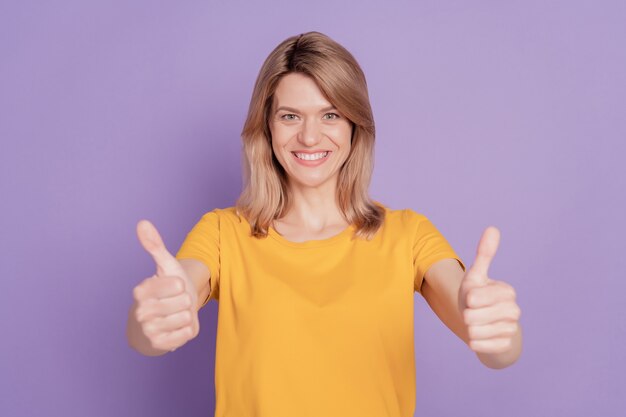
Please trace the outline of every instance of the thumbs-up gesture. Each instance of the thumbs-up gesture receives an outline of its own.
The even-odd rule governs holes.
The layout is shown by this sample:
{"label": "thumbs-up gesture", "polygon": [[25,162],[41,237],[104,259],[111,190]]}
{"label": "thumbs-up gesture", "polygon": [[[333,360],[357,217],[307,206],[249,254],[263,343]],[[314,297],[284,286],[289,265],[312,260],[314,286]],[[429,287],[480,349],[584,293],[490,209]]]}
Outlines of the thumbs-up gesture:
{"label": "thumbs-up gesture", "polygon": [[483,233],[479,243],[475,260],[472,266],[466,271],[460,287],[458,300],[460,312],[467,327],[469,339],[468,344],[471,349],[478,353],[500,353],[509,351],[513,344],[513,338],[518,330],[521,310],[516,302],[516,292],[512,286],[502,281],[493,280],[488,277],[488,269],[499,245],[500,233],[496,227],[488,227]]}
{"label": "thumbs-up gesture", "polygon": [[198,335],[199,331],[198,313],[196,308],[197,300],[197,293],[194,284],[178,261],[167,250],[156,228],[148,220],[142,220],[137,225],[137,235],[143,247],[153,258],[156,264],[156,275],[147,278],[133,289],[133,294],[136,304],[135,316],[144,334],[154,349],[173,351]]}

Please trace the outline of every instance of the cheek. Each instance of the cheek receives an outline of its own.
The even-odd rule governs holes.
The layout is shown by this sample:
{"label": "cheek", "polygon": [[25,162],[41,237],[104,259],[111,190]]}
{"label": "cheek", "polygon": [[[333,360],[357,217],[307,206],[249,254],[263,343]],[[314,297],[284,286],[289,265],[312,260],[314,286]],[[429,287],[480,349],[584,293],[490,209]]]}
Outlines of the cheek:
{"label": "cheek", "polygon": [[273,126],[275,127],[270,127],[270,131],[272,136],[272,143],[275,148],[279,148],[280,146],[284,146],[290,137],[290,133],[288,129],[282,126]]}
{"label": "cheek", "polygon": [[342,124],[334,127],[332,132],[332,136],[336,140],[338,145],[345,147],[346,145],[349,146],[351,141],[352,130],[351,126]]}

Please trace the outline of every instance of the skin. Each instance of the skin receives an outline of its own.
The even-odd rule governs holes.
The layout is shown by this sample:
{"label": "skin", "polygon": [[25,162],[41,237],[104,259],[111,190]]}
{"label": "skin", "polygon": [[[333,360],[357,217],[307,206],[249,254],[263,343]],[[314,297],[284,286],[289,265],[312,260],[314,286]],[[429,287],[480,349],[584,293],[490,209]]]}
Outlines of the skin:
{"label": "skin", "polygon": [[[274,222],[274,229],[288,239],[294,241],[322,239],[336,235],[348,226],[341,214],[335,199],[337,176],[350,151],[351,124],[328,101],[311,78],[292,72],[281,79],[276,89],[269,125],[272,136],[272,148],[277,158],[287,173],[293,203],[286,215]],[[433,311],[447,327],[474,351],[481,362],[489,368],[500,369],[511,365],[519,358],[522,348],[522,333],[519,321],[521,310],[516,301],[515,289],[509,284],[489,277],[488,270],[499,245],[500,233],[496,227],[487,227],[478,242],[476,258],[465,273],[455,259],[446,259],[436,262],[426,272],[422,286],[422,294]],[[156,356],[174,350],[196,336],[199,332],[198,309],[210,292],[210,272],[204,264],[195,260],[177,260],[166,249],[156,229],[149,221],[141,220],[136,228],[141,245],[155,260],[157,274],[146,279],[133,290],[134,302],[129,313],[127,332],[129,344],[142,354]],[[330,158],[320,166],[309,167],[298,164],[292,151],[331,150]]]}
{"label": "skin", "polygon": [[[272,147],[276,157],[287,173],[293,205],[284,217],[275,221],[273,227],[290,241],[303,241],[313,239],[322,239],[336,234],[348,226],[340,211],[335,199],[338,173],[349,155],[352,124],[337,111],[325,97],[311,78],[299,73],[289,73],[282,78],[276,88],[269,126],[272,137]],[[299,164],[292,153],[294,151],[315,151],[326,150],[332,151],[327,161],[317,167],[308,167]]]}
{"label": "skin", "polygon": [[[137,226],[137,235],[142,246],[154,259],[156,266],[156,274],[145,279],[133,289],[133,303],[129,312],[127,326],[127,338],[130,346],[142,354],[149,356],[158,356],[174,350],[197,336],[200,328],[198,316],[199,300],[208,285],[210,276],[206,267],[199,260],[192,263],[179,262],[166,248],[156,228],[148,220],[141,220]],[[198,288],[202,289],[199,293]]]}
{"label": "skin", "polygon": [[488,268],[494,257],[499,244],[500,234],[497,228],[490,226],[483,233],[478,245],[476,257],[471,267],[465,273],[455,259],[446,259],[436,262],[426,272],[421,292],[431,308],[444,324],[474,351],[481,362],[486,366],[493,369],[500,369],[510,366],[518,360],[522,350],[522,331],[519,321],[521,310],[516,301],[516,293],[514,288],[507,282],[491,279],[488,274]]}

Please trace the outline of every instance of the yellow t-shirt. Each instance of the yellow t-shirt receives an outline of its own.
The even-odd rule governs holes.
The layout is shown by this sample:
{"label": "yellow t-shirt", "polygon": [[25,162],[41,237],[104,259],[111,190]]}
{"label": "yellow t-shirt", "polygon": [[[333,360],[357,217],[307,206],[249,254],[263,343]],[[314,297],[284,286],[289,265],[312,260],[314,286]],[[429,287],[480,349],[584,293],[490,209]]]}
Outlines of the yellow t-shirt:
{"label": "yellow t-shirt", "polygon": [[433,263],[445,258],[456,258],[465,271],[464,264],[443,236],[425,216],[409,209],[393,210],[385,206],[386,213],[384,224],[371,241],[353,237],[354,225],[331,238],[291,243],[271,227],[267,238],[259,239],[250,236],[251,225],[231,207],[207,212],[188,234],[176,256],[178,259],[191,258],[204,262],[211,273],[211,291],[203,306],[211,299],[219,300],[215,367],[216,417],[256,416],[261,417],[411,417],[414,413],[416,384],[413,335],[414,291],[420,291],[424,274]]}

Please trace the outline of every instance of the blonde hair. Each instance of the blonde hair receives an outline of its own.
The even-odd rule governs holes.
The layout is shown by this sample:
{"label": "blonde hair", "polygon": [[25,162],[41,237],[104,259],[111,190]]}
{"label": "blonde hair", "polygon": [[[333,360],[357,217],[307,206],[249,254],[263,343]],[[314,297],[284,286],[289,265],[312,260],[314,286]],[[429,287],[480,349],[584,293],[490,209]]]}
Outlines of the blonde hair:
{"label": "blonde hair", "polygon": [[354,57],[342,46],[324,34],[313,31],[290,37],[278,45],[266,59],[259,73],[254,87],[247,117],[241,134],[245,159],[244,170],[244,188],[236,203],[236,210],[247,219],[251,226],[252,236],[259,238],[266,237],[272,221],[285,215],[290,206],[290,199],[287,175],[272,151],[271,136],[268,123],[275,90],[281,77],[289,73],[302,73],[312,78],[326,97],[352,124],[352,136],[349,156],[340,169],[337,182],[337,202],[342,214],[348,223],[355,226],[355,235],[362,238],[371,239],[382,224],[385,214],[384,208],[369,197],[368,190],[373,168],[373,155],[375,136],[375,127],[364,74]]}

